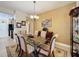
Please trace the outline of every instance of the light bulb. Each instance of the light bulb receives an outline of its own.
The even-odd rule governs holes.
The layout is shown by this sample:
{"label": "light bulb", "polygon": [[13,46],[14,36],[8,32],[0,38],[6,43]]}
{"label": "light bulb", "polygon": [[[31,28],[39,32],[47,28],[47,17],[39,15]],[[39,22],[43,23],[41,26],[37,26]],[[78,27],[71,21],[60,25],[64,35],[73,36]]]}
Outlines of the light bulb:
{"label": "light bulb", "polygon": [[33,19],[34,18],[31,14],[30,18]]}
{"label": "light bulb", "polygon": [[35,15],[31,15],[30,18],[33,19],[39,19],[39,16]]}
{"label": "light bulb", "polygon": [[39,16],[37,16],[36,19],[39,19]]}
{"label": "light bulb", "polygon": [[35,19],[39,19],[39,16],[35,15],[34,17]]}
{"label": "light bulb", "polygon": [[35,14],[34,16],[35,20],[37,16]]}

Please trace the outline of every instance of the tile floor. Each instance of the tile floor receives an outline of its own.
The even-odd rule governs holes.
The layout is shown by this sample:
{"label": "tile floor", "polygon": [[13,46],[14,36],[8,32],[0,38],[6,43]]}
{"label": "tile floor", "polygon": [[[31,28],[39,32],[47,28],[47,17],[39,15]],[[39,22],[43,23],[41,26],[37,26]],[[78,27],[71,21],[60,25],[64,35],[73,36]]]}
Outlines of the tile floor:
{"label": "tile floor", "polygon": [[6,37],[4,38],[0,38],[0,57],[7,57],[7,55],[6,46],[8,46],[13,43],[9,42],[12,40],[10,37]]}

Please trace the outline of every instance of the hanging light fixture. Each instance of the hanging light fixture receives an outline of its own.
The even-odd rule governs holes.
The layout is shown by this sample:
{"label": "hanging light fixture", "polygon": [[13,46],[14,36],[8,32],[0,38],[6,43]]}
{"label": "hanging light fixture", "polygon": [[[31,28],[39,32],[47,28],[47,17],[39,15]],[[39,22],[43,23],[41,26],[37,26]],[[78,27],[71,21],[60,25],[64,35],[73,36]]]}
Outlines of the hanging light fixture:
{"label": "hanging light fixture", "polygon": [[31,15],[30,18],[33,19],[39,19],[39,16],[36,15],[36,11],[35,8],[36,10],[35,5],[36,1],[33,1],[34,5],[34,15]]}

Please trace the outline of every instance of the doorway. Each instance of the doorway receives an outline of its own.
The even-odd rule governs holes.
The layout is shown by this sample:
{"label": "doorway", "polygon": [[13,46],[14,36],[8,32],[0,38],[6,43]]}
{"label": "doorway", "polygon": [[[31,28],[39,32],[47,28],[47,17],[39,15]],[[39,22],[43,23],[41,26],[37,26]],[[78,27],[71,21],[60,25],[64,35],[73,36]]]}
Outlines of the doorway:
{"label": "doorway", "polygon": [[8,35],[8,23],[9,19],[11,16],[5,13],[1,13],[0,11],[0,38],[7,37]]}
{"label": "doorway", "polygon": [[[8,19],[0,19],[0,38],[7,37],[8,35]],[[5,20],[6,20],[6,21],[5,22]]]}

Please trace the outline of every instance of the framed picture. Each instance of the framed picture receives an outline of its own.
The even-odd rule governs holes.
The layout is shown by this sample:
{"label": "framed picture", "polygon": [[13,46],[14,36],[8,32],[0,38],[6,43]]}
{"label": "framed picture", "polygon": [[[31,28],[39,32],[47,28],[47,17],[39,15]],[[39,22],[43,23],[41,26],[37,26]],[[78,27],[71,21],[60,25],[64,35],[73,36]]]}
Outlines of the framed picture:
{"label": "framed picture", "polygon": [[17,28],[21,28],[21,23],[17,22],[16,21],[16,26]]}
{"label": "framed picture", "polygon": [[41,26],[42,24],[42,27],[47,27],[45,28],[52,27],[52,20],[50,19],[46,19],[42,22]]}
{"label": "framed picture", "polygon": [[21,21],[21,25],[24,26],[26,26],[26,21]]}

